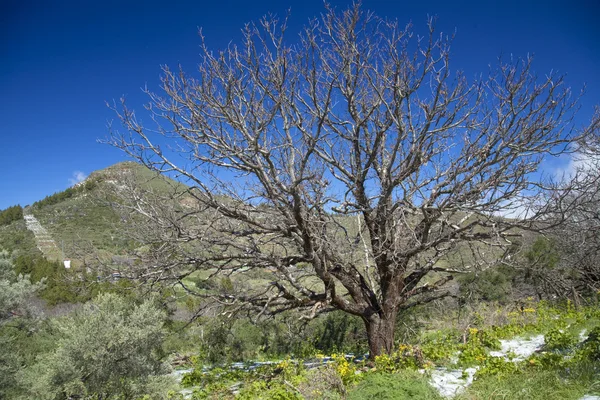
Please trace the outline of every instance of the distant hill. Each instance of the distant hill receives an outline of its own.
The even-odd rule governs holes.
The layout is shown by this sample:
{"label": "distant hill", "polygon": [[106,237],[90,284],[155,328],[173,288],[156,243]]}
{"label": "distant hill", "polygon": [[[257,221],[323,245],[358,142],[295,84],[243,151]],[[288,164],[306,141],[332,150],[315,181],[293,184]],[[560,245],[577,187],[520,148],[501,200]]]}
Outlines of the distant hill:
{"label": "distant hill", "polygon": [[[112,205],[119,190],[124,190],[126,183],[133,183],[153,192],[164,192],[181,184],[163,176],[159,176],[144,166],[133,162],[122,162],[92,173],[86,180],[63,191],[52,194],[23,209],[23,214],[33,216],[47,233],[47,240],[53,240],[61,254],[49,257],[54,259],[63,258],[72,260],[76,267],[84,262],[84,255],[89,258],[98,257],[109,260],[112,256],[125,254],[137,245],[126,235],[124,222]],[[25,254],[34,254],[38,253],[34,235],[27,230],[21,213],[19,218],[7,218],[18,213],[16,206],[6,210],[6,223],[0,225],[0,248]]]}
{"label": "distant hill", "polygon": [[[131,260],[131,255],[140,245],[131,236],[132,224],[120,214],[115,204],[121,202],[121,192],[134,187],[143,192],[163,196],[174,190],[187,189],[182,184],[153,172],[144,166],[133,162],[122,162],[92,173],[86,180],[63,191],[51,194],[27,207],[14,206],[0,212],[0,251],[5,250],[13,254],[15,272],[29,275],[34,282],[45,278],[46,286],[41,296],[49,305],[66,302],[71,303],[88,300],[98,291],[106,290],[109,282],[116,282],[114,271]],[[71,269],[64,269],[63,260],[70,260]]]}

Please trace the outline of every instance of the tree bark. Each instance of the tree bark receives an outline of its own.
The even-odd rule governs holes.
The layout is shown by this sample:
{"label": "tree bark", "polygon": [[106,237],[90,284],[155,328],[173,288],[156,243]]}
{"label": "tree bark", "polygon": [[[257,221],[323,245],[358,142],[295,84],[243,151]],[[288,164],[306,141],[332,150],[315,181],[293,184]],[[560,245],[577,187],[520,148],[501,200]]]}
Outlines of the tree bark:
{"label": "tree bark", "polygon": [[366,327],[369,347],[369,357],[372,361],[377,356],[384,354],[392,354],[394,347],[395,319],[395,315],[380,315],[376,314],[367,319],[364,319]]}

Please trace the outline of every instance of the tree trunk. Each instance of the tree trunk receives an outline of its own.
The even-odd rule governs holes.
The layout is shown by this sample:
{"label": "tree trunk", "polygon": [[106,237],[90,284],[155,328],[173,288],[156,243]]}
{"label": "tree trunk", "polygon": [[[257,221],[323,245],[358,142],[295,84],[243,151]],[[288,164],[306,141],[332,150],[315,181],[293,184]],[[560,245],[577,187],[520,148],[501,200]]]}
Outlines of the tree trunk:
{"label": "tree trunk", "polygon": [[365,319],[369,348],[369,357],[372,361],[377,356],[384,354],[391,354],[394,349],[395,318],[395,314],[391,315],[372,315],[369,319]]}

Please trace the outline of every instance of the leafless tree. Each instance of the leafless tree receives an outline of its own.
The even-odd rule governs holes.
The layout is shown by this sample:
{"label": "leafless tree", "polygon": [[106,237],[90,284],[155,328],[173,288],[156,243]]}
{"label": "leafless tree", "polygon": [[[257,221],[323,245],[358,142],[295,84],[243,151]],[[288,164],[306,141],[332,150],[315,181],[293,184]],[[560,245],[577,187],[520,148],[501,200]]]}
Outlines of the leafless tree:
{"label": "leafless tree", "polygon": [[[564,178],[564,182],[558,188],[569,187],[568,191],[561,190],[565,195],[559,196],[555,194],[549,198],[549,203],[556,212],[548,217],[562,222],[548,232],[560,255],[560,261],[558,271],[547,271],[546,279],[550,278],[555,283],[561,282],[563,290],[576,298],[582,294],[596,294],[600,289],[600,152],[600,130],[596,125],[596,129],[581,142],[577,146],[578,152],[572,159],[571,171]],[[600,107],[596,111],[596,118],[600,113]]]}
{"label": "leafless tree", "polygon": [[[471,80],[450,70],[450,38],[435,32],[433,19],[428,21],[428,34],[422,37],[393,20],[380,18],[356,5],[340,13],[329,6],[324,14],[308,23],[295,44],[289,44],[285,21],[272,16],[243,28],[243,42],[214,53],[204,45],[196,77],[163,67],[162,94],[145,90],[150,100],[146,107],[155,122],[148,128],[125,103],[112,105],[127,132],[111,131],[109,142],[148,167],[187,183],[186,199],[175,208],[164,202],[149,202],[133,190],[128,205],[146,218],[152,243],[138,277],[157,280],[179,279],[200,268],[227,274],[267,269],[276,277],[260,290],[235,290],[219,294],[219,300],[234,307],[247,307],[262,315],[295,308],[305,309],[308,318],[333,308],[358,316],[365,322],[371,356],[392,352],[396,318],[401,310],[442,297],[455,273],[475,268],[478,263],[502,256],[517,228],[540,229],[547,225],[539,167],[544,157],[569,151],[569,144],[589,129],[575,130],[572,123],[578,100],[555,74],[537,76],[532,73],[530,59],[501,62],[484,77]],[[447,255],[458,250],[471,254],[451,263]]]}

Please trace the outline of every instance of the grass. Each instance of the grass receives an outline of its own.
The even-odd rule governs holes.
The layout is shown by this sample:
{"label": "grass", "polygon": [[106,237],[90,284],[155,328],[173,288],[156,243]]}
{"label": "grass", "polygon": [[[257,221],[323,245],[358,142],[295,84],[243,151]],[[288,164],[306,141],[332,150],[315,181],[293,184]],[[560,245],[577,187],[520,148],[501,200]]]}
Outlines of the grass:
{"label": "grass", "polygon": [[370,374],[361,382],[355,387],[348,392],[347,400],[394,400],[401,399],[424,400],[430,400],[443,399],[434,388],[431,387],[426,376],[418,372],[409,370],[406,370],[401,372],[392,374]]}
{"label": "grass", "polygon": [[592,393],[598,386],[598,381],[594,382],[593,377],[587,376],[571,379],[562,376],[556,371],[549,371],[534,371],[524,374],[514,374],[506,376],[492,376],[476,380],[463,394],[456,396],[454,400],[486,400],[490,399],[507,400],[517,399],[530,400],[579,400],[583,395]]}

